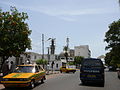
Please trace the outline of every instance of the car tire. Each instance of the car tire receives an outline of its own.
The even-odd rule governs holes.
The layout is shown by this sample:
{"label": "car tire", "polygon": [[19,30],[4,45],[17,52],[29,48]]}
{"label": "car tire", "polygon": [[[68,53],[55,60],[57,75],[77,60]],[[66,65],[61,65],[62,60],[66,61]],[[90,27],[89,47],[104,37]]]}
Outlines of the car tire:
{"label": "car tire", "polygon": [[5,87],[5,89],[9,90],[11,88],[9,87]]}
{"label": "car tire", "polygon": [[72,72],[75,73],[75,71]]}
{"label": "car tire", "polygon": [[118,75],[119,80],[120,78],[120,76]]}
{"label": "car tire", "polygon": [[36,86],[35,85],[34,81],[31,81],[29,87],[31,89],[32,89]]}
{"label": "car tire", "polygon": [[60,72],[61,73],[62,73],[61,69]]}
{"label": "car tire", "polygon": [[44,78],[42,78],[41,81],[41,83],[44,83]]}

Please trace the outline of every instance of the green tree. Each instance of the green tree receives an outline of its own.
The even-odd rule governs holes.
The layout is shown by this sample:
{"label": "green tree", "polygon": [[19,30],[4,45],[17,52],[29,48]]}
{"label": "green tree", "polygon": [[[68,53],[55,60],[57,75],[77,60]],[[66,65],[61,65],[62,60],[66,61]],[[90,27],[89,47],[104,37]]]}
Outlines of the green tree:
{"label": "green tree", "polygon": [[36,59],[36,64],[44,66],[42,67],[45,68],[45,67],[48,63],[48,61],[44,59],[38,59],[37,61]]}
{"label": "green tree", "polygon": [[81,63],[81,61],[85,58],[81,56],[75,56],[74,61],[74,62],[77,68],[77,65],[79,67]]}
{"label": "green tree", "polygon": [[37,61],[36,59],[36,64],[43,65],[47,65],[48,61],[47,63],[47,60],[43,59],[38,59]]}
{"label": "green tree", "polygon": [[112,56],[112,54],[113,53],[110,52],[106,53],[105,59],[105,63],[106,65],[110,65],[111,60]]}
{"label": "green tree", "polygon": [[18,57],[20,54],[24,53],[26,49],[31,49],[31,41],[29,37],[30,33],[31,35],[31,30],[29,30],[28,24],[25,22],[28,17],[27,13],[21,12],[22,13],[18,12],[18,11],[15,7],[11,7],[10,10],[10,11],[3,12],[1,8],[0,13],[0,57],[2,57],[2,66],[6,59],[7,59],[12,56]]}
{"label": "green tree", "polygon": [[75,65],[75,62],[68,62],[68,65]]}
{"label": "green tree", "polygon": [[111,51],[107,54],[106,55],[106,59],[105,59],[108,64],[111,64],[116,66],[116,65],[120,63],[120,20],[116,21],[114,21],[114,22],[110,24],[109,28],[110,29],[106,32],[104,41],[108,43],[107,47],[106,45],[106,50],[110,50]]}

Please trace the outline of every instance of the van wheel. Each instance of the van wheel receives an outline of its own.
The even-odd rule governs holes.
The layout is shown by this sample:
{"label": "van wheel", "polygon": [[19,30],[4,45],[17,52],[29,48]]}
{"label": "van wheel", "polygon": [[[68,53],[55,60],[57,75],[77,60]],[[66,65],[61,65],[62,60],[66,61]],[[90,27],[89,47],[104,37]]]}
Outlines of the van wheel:
{"label": "van wheel", "polygon": [[34,81],[31,81],[29,87],[29,88],[33,89],[35,86],[35,85]]}
{"label": "van wheel", "polygon": [[87,83],[83,80],[81,81],[84,86],[85,84]]}
{"label": "van wheel", "polygon": [[118,75],[119,80],[120,78],[120,76]]}
{"label": "van wheel", "polygon": [[99,84],[101,85],[99,86],[104,87],[104,81]]}

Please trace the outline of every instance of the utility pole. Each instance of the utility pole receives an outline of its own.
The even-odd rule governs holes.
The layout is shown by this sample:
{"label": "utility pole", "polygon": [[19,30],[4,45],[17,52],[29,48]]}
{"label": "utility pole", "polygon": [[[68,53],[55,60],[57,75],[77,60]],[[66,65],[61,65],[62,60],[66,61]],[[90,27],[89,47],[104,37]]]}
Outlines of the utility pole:
{"label": "utility pole", "polygon": [[49,75],[49,70],[50,64],[49,66],[50,60],[50,56],[49,51],[49,47],[47,47],[48,51],[48,62],[47,67],[48,73]]}
{"label": "utility pole", "polygon": [[42,59],[44,59],[44,34],[42,34]]}

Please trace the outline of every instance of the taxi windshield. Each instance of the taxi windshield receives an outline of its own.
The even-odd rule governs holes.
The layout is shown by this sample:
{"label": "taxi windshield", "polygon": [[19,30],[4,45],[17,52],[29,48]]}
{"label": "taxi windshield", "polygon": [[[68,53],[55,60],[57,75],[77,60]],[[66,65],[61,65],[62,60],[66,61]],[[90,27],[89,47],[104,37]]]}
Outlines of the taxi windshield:
{"label": "taxi windshield", "polygon": [[14,72],[17,73],[34,73],[35,69],[34,71],[34,66],[18,66]]}

